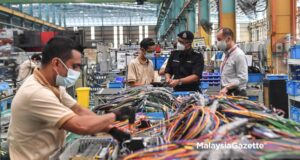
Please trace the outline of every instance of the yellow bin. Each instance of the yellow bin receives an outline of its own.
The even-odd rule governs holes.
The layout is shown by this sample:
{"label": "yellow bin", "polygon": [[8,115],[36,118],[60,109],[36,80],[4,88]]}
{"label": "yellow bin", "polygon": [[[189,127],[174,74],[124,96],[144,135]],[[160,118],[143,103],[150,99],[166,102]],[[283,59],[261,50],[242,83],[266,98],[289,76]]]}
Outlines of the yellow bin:
{"label": "yellow bin", "polygon": [[90,88],[88,87],[81,87],[76,89],[77,95],[77,100],[80,105],[88,109],[89,109],[89,105],[90,93]]}

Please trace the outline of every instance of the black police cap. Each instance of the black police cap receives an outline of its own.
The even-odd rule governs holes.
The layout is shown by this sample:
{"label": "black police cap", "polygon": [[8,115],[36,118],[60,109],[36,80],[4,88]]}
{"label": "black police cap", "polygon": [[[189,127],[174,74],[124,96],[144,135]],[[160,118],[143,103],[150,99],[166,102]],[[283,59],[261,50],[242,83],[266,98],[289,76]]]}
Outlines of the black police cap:
{"label": "black police cap", "polygon": [[182,31],[184,32],[180,32],[177,36],[183,39],[188,40],[193,40],[194,38],[194,36],[192,32],[188,31]]}

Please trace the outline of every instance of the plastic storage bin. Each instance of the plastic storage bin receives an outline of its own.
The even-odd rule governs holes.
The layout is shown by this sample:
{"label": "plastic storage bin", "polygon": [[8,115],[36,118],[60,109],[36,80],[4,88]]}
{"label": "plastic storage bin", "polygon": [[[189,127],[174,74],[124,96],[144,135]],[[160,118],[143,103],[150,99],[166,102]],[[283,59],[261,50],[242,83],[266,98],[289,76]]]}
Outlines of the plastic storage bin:
{"label": "plastic storage bin", "polygon": [[160,120],[165,118],[164,113],[162,112],[147,112],[149,113],[144,113],[149,119],[156,120]]}
{"label": "plastic storage bin", "polygon": [[108,88],[123,88],[124,87],[123,83],[117,82],[111,82],[108,84]]}
{"label": "plastic storage bin", "polygon": [[168,57],[154,57],[152,58],[152,62],[154,66],[155,71],[156,70],[159,70],[160,69],[167,58]]}
{"label": "plastic storage bin", "polygon": [[248,76],[248,82],[251,83],[255,83],[262,82],[264,77],[264,75],[260,73],[249,73]]}
{"label": "plastic storage bin", "polygon": [[77,100],[80,105],[86,108],[89,108],[90,91],[90,88],[88,87],[80,87],[82,88],[77,88],[76,90],[77,96]]}
{"label": "plastic storage bin", "polygon": [[172,95],[176,97],[183,96],[189,96],[193,93],[191,92],[185,91],[187,92],[183,91],[181,92],[173,92]]}
{"label": "plastic storage bin", "polygon": [[266,77],[266,79],[271,80],[287,80],[288,79],[288,75],[282,74],[267,74]]}
{"label": "plastic storage bin", "polygon": [[209,87],[209,83],[207,82],[201,82],[200,87],[202,89],[208,89]]}
{"label": "plastic storage bin", "polygon": [[294,81],[287,81],[286,85],[287,87],[287,94],[290,95],[294,95],[295,93]]}
{"label": "plastic storage bin", "polygon": [[300,109],[299,108],[295,106],[291,106],[290,111],[290,115],[291,113],[290,118],[290,119],[296,121],[296,122],[300,122]]}
{"label": "plastic storage bin", "polygon": [[258,96],[250,96],[249,95],[248,100],[256,102],[258,101]]}
{"label": "plastic storage bin", "polygon": [[123,83],[125,80],[125,78],[120,76],[117,76],[114,80],[114,82],[119,82]]}
{"label": "plastic storage bin", "polygon": [[287,87],[287,94],[293,96],[300,96],[300,82],[298,81],[287,81],[286,85]]}
{"label": "plastic storage bin", "polygon": [[300,45],[297,45],[293,46],[289,49],[291,49],[290,56],[291,59],[300,59]]}
{"label": "plastic storage bin", "polygon": [[[201,82],[208,83],[210,87],[211,86],[219,86],[220,84],[220,78],[221,80],[220,75],[220,73],[216,72],[214,73],[204,72],[203,71],[202,76]],[[201,83],[200,87],[201,89],[201,85],[202,85]]]}

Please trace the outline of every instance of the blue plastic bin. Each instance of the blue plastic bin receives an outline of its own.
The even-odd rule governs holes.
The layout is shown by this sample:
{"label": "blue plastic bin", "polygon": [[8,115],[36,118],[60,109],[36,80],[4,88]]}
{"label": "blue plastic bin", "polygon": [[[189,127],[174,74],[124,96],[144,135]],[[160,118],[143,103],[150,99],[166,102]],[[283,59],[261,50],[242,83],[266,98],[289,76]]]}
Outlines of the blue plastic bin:
{"label": "blue plastic bin", "polygon": [[149,113],[143,113],[148,117],[150,118],[148,119],[157,120],[164,119],[165,118],[163,112],[147,112]]}
{"label": "blue plastic bin", "polygon": [[293,96],[300,96],[300,82],[298,81],[287,81],[286,85],[287,87],[287,94]]}
{"label": "blue plastic bin", "polygon": [[297,45],[293,46],[289,49],[291,49],[290,56],[291,59],[300,59],[300,45]]}
{"label": "blue plastic bin", "polygon": [[295,84],[294,86],[294,81],[287,81],[286,84],[287,90],[287,94],[290,95],[294,96],[295,94],[295,86],[294,88]]}
{"label": "blue plastic bin", "polygon": [[126,80],[124,79],[126,78],[122,77],[119,76],[115,78],[114,81],[115,82],[120,82],[122,83]]}
{"label": "blue plastic bin", "polygon": [[172,95],[176,97],[181,96],[187,96],[191,95],[191,92],[185,91],[181,91],[183,92],[173,92]]}
{"label": "blue plastic bin", "polygon": [[159,70],[160,69],[167,58],[168,57],[152,57],[152,62],[154,66],[155,71],[156,70]]}
{"label": "blue plastic bin", "polygon": [[288,79],[288,75],[282,74],[267,74],[266,77],[267,80],[287,80]]}
{"label": "blue plastic bin", "polygon": [[111,82],[108,84],[108,88],[123,88],[124,87],[123,83],[117,82]]}
{"label": "blue plastic bin", "polygon": [[264,75],[260,73],[249,73],[248,76],[248,82],[252,83],[256,83],[261,82],[263,81]]}
{"label": "blue plastic bin", "polygon": [[290,115],[291,113],[290,118],[290,119],[296,121],[296,122],[300,122],[300,109],[299,108],[295,106],[291,106],[290,111]]}
{"label": "blue plastic bin", "polygon": [[248,100],[256,102],[258,101],[258,96],[248,96]]}
{"label": "blue plastic bin", "polygon": [[291,120],[295,120],[294,107],[292,106],[290,106],[290,112],[289,110],[290,114],[290,118]]}
{"label": "blue plastic bin", "polygon": [[215,60],[221,60],[223,55],[223,52],[221,51],[219,51],[216,53]]}
{"label": "blue plastic bin", "polygon": [[208,89],[209,87],[209,83],[207,82],[201,82],[200,87],[202,89]]}

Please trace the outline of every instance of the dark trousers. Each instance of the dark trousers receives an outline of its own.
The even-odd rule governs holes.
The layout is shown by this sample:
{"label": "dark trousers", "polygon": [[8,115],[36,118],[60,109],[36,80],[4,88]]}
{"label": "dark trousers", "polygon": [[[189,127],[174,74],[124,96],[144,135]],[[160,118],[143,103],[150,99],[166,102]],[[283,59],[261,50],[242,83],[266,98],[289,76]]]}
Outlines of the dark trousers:
{"label": "dark trousers", "polygon": [[241,89],[235,88],[237,89],[232,89],[228,90],[227,95],[234,96],[241,96],[246,97],[247,95],[246,90],[245,89]]}

